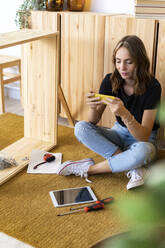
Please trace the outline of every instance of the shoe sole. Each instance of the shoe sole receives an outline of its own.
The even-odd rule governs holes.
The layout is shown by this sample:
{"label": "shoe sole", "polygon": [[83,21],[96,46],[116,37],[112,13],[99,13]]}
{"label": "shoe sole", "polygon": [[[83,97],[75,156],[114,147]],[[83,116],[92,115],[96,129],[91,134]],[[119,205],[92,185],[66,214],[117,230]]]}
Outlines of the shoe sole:
{"label": "shoe sole", "polygon": [[58,173],[56,174],[60,175],[64,175],[62,172],[63,170],[69,166],[75,164],[73,165],[78,165],[88,162],[92,161],[94,163],[93,159],[89,159],[91,158],[83,160],[78,161],[74,161],[70,160],[72,161],[67,161],[63,163],[63,167],[59,169]]}
{"label": "shoe sole", "polygon": [[126,186],[127,190],[138,187],[144,185],[144,181],[138,181],[140,182],[132,183],[130,184],[132,185],[127,184],[127,188]]}

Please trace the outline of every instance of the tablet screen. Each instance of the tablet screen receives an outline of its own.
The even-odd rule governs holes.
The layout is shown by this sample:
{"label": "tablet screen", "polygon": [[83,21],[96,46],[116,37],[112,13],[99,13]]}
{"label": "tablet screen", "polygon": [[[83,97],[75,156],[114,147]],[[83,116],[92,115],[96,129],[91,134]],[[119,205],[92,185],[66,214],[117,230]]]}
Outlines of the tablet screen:
{"label": "tablet screen", "polygon": [[51,191],[49,192],[52,200],[55,207],[59,207],[72,205],[77,204],[85,203],[97,201],[97,199],[94,193],[90,187],[88,186],[85,187],[75,188],[64,189]]}

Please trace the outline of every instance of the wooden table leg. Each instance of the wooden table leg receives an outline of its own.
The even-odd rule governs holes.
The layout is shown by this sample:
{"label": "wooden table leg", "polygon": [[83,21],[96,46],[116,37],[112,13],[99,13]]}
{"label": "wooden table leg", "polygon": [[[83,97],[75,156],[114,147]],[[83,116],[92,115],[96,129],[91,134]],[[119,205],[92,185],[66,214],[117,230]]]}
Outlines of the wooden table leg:
{"label": "wooden table leg", "polygon": [[58,95],[59,99],[62,103],[66,114],[68,118],[69,122],[73,127],[74,125],[74,121],[71,114],[67,103],[63,92],[61,87],[59,83],[58,86]]}

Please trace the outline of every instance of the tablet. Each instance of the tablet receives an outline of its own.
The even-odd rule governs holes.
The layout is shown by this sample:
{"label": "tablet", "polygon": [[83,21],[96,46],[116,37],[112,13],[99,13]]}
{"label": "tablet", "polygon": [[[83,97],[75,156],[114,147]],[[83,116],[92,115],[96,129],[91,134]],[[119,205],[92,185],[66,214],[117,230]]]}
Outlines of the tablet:
{"label": "tablet", "polygon": [[81,204],[93,202],[97,201],[97,199],[94,193],[91,188],[92,187],[86,186],[85,187],[73,188],[64,189],[51,191],[49,193],[53,203],[55,207],[61,207],[73,205],[77,204]]}

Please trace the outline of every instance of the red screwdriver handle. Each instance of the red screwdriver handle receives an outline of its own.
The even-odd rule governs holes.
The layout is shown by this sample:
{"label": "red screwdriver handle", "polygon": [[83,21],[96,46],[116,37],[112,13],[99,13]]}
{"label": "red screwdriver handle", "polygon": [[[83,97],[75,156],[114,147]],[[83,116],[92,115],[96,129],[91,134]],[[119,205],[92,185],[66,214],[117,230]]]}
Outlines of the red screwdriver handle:
{"label": "red screwdriver handle", "polygon": [[44,161],[48,162],[49,160],[50,158],[50,160],[53,159],[54,161],[55,157],[56,156],[51,155],[53,154],[47,153],[46,154],[45,153],[43,157]]}
{"label": "red screwdriver handle", "polygon": [[102,203],[96,203],[98,204],[89,205],[91,206],[84,207],[84,210],[85,212],[94,211],[100,210],[104,208],[104,204]]}
{"label": "red screwdriver handle", "polygon": [[[112,203],[114,200],[114,198],[113,197],[110,197],[106,198],[102,200],[98,200],[97,199],[96,204],[103,203],[104,205]],[[84,208],[85,206],[79,206],[81,207],[71,208],[69,209],[72,210],[80,209]],[[88,207],[92,205],[87,205],[86,207]]]}
{"label": "red screwdriver handle", "polygon": [[109,197],[101,200],[97,200],[96,203],[103,203],[104,205],[112,203],[114,200],[114,198],[113,197]]}

